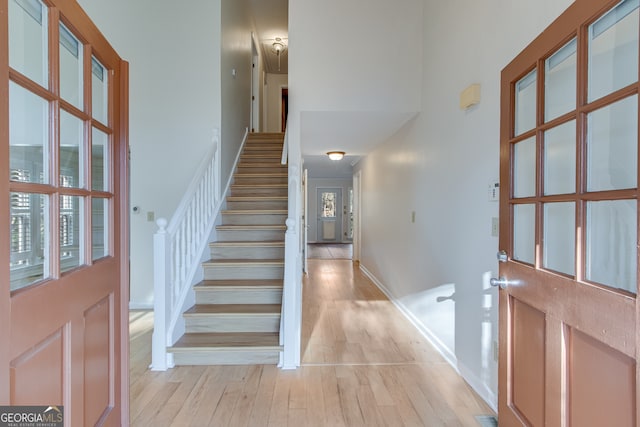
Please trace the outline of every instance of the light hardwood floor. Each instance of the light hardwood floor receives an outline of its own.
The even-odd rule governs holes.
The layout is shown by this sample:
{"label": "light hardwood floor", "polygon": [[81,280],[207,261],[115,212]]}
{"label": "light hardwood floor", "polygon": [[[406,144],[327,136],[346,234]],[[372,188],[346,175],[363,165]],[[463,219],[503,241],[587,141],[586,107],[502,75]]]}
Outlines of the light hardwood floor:
{"label": "light hardwood floor", "polygon": [[309,260],[309,276],[305,278],[303,298],[302,367],[295,371],[284,371],[269,365],[177,367],[166,372],[149,372],[152,314],[147,312],[131,312],[131,425],[136,426],[214,426],[218,427],[255,426],[299,427],[304,426],[474,426],[480,426],[474,416],[493,413],[373,284],[348,260]]}
{"label": "light hardwood floor", "polygon": [[311,259],[352,259],[353,249],[353,244],[332,244],[314,243],[307,245],[307,256]]}

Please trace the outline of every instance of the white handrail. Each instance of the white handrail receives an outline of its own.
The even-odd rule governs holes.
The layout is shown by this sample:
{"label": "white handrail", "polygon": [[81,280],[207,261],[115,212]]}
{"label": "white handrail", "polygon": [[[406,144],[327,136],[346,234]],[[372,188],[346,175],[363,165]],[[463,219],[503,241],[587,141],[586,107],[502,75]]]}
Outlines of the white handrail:
{"label": "white handrail", "polygon": [[212,147],[202,161],[182,200],[169,223],[164,217],[157,220],[159,229],[154,236],[154,330],[152,338],[152,370],[165,370],[173,365],[171,356],[167,353],[167,346],[171,344],[171,334],[176,321],[201,261],[201,255],[208,242],[221,202],[220,191],[220,144],[219,131],[215,129]]}

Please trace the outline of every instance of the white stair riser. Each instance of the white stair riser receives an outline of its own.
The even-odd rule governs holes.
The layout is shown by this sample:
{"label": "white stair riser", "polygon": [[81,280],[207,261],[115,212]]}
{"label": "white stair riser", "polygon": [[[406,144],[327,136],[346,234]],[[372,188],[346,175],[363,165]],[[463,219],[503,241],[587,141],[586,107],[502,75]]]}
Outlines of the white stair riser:
{"label": "white stair riser", "polygon": [[244,154],[249,154],[256,151],[262,151],[278,153],[282,154],[283,145],[279,143],[263,142],[258,143],[248,142],[244,148]]}
{"label": "white stair riser", "polygon": [[240,156],[240,164],[245,163],[253,163],[258,162],[272,164],[276,165],[281,164],[281,154],[274,153],[270,154],[258,153],[251,154],[244,154]]}
{"label": "white stair riser", "polygon": [[278,149],[266,147],[246,147],[243,155],[250,158],[254,160],[274,160],[278,157],[279,162],[281,162],[282,154],[282,149]]}
{"label": "white stair riser", "polygon": [[279,229],[277,230],[218,230],[217,232],[218,240],[223,241],[229,241],[233,242],[240,241],[284,241],[285,231],[284,229]]}
{"label": "white stair riser", "polygon": [[222,224],[227,225],[284,225],[287,218],[287,214],[244,214],[222,213]]}
{"label": "white stair riser", "polygon": [[280,304],[282,301],[282,288],[252,289],[229,289],[227,288],[217,289],[213,287],[196,291],[196,304]]}
{"label": "white stair riser", "polygon": [[288,206],[287,200],[243,200],[241,201],[227,201],[227,209],[232,210],[254,210],[277,209],[286,210]]}
{"label": "white stair riser", "polygon": [[267,280],[272,279],[283,279],[284,267],[279,265],[275,266],[266,265],[252,266],[217,266],[205,264],[204,267],[204,280],[244,280],[263,279]]}
{"label": "white stair riser", "polygon": [[240,188],[234,189],[232,188],[230,192],[230,196],[252,196],[263,197],[267,196],[282,197],[287,196],[288,192],[288,188]]}
{"label": "white stair riser", "polygon": [[259,247],[243,246],[239,247],[229,246],[211,246],[211,259],[280,259],[284,259],[284,247],[264,247],[266,246]]}
{"label": "white stair riser", "polygon": [[280,314],[275,315],[263,315],[257,316],[248,315],[218,316],[214,315],[202,316],[185,316],[185,329],[186,333],[207,333],[246,332],[278,332],[280,328]]}
{"label": "white stair riser", "polygon": [[236,350],[232,351],[224,350],[208,350],[206,351],[186,351],[174,352],[174,364],[178,366],[195,365],[243,365],[266,364],[275,364],[279,363],[279,358],[280,350],[248,350],[244,351]]}
{"label": "white stair riser", "polygon": [[240,176],[236,175],[234,179],[234,184],[286,184],[288,181],[287,176]]}
{"label": "white stair riser", "polygon": [[287,167],[285,166],[272,165],[272,166],[268,165],[258,166],[244,166],[240,164],[237,169],[237,173],[283,173],[287,172]]}

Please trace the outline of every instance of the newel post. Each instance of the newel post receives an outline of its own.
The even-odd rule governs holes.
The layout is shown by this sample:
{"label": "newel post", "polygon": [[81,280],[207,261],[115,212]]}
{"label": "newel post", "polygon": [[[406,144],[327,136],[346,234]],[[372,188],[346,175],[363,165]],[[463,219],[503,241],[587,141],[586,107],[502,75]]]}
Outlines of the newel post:
{"label": "newel post", "polygon": [[170,250],[169,235],[166,230],[167,224],[167,220],[163,218],[159,218],[156,223],[158,227],[158,231],[154,235],[154,301],[154,328],[152,338],[152,357],[151,370],[158,371],[166,371],[168,367],[167,358],[167,343],[166,334],[167,320],[166,315],[167,311],[167,290],[170,279],[169,271],[170,259]]}

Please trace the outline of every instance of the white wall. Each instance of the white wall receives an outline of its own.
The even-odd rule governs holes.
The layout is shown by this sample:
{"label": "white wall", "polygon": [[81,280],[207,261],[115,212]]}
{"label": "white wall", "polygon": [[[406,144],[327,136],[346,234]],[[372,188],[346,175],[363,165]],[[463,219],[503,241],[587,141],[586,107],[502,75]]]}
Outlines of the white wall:
{"label": "white wall", "polygon": [[[491,217],[498,217],[498,203],[488,201],[487,185],[499,176],[499,86],[501,69],[570,4],[570,0],[546,0],[537,2],[492,0],[479,3],[456,0],[447,2],[424,1],[424,36],[422,102],[421,114],[357,165],[362,172],[362,264],[400,302],[458,367],[463,375],[486,399],[495,404],[497,392],[497,365],[493,358],[492,346],[497,337],[497,291],[486,286],[488,278],[497,274],[498,239],[491,236]],[[468,111],[459,110],[459,93],[471,83],[481,83],[482,99],[479,105]],[[413,211],[417,214],[413,224],[410,217]]]}
{"label": "white wall", "polygon": [[422,57],[422,26],[421,17],[423,0],[324,0],[291,0],[289,7],[289,65],[290,81],[294,82],[295,72],[295,95],[299,101],[297,108],[301,111],[418,111],[420,104],[420,92],[415,89],[421,79]]}
{"label": "white wall", "polygon": [[[319,188],[340,188],[342,193],[342,205],[338,208],[344,213],[344,208],[348,206],[348,191],[353,185],[353,179],[348,179],[313,178],[309,178],[308,183],[308,239],[309,243],[318,241],[317,233],[318,217],[317,194]],[[342,229],[340,235],[343,241],[349,241],[343,236],[347,229],[347,215],[342,214]]]}
{"label": "white wall", "polygon": [[[222,124],[222,169],[223,185],[226,185],[242,142],[243,135],[250,124],[251,106],[251,92],[252,54],[251,36],[252,28],[249,5],[247,0],[222,0],[222,37],[221,60]],[[235,70],[235,76],[231,73]]]}
{"label": "white wall", "polygon": [[[131,306],[151,306],[153,300],[152,237],[156,229],[155,223],[147,221],[147,212],[154,212],[156,217],[171,217],[202,157],[210,147],[214,128],[222,128],[223,186],[227,181],[231,167],[249,119],[251,50],[249,25],[244,2],[234,2],[230,0],[193,0],[186,4],[165,0],[114,0],[107,2],[96,0],[78,0],[81,5],[122,57],[130,63],[131,206],[140,206],[142,213],[131,216]],[[233,67],[238,71],[235,79],[230,75]]]}
{"label": "white wall", "polygon": [[288,75],[284,74],[267,73],[265,79],[266,77],[264,108],[264,122],[266,125],[264,132],[281,132],[281,126],[282,104],[281,99],[282,88],[288,88]]}

